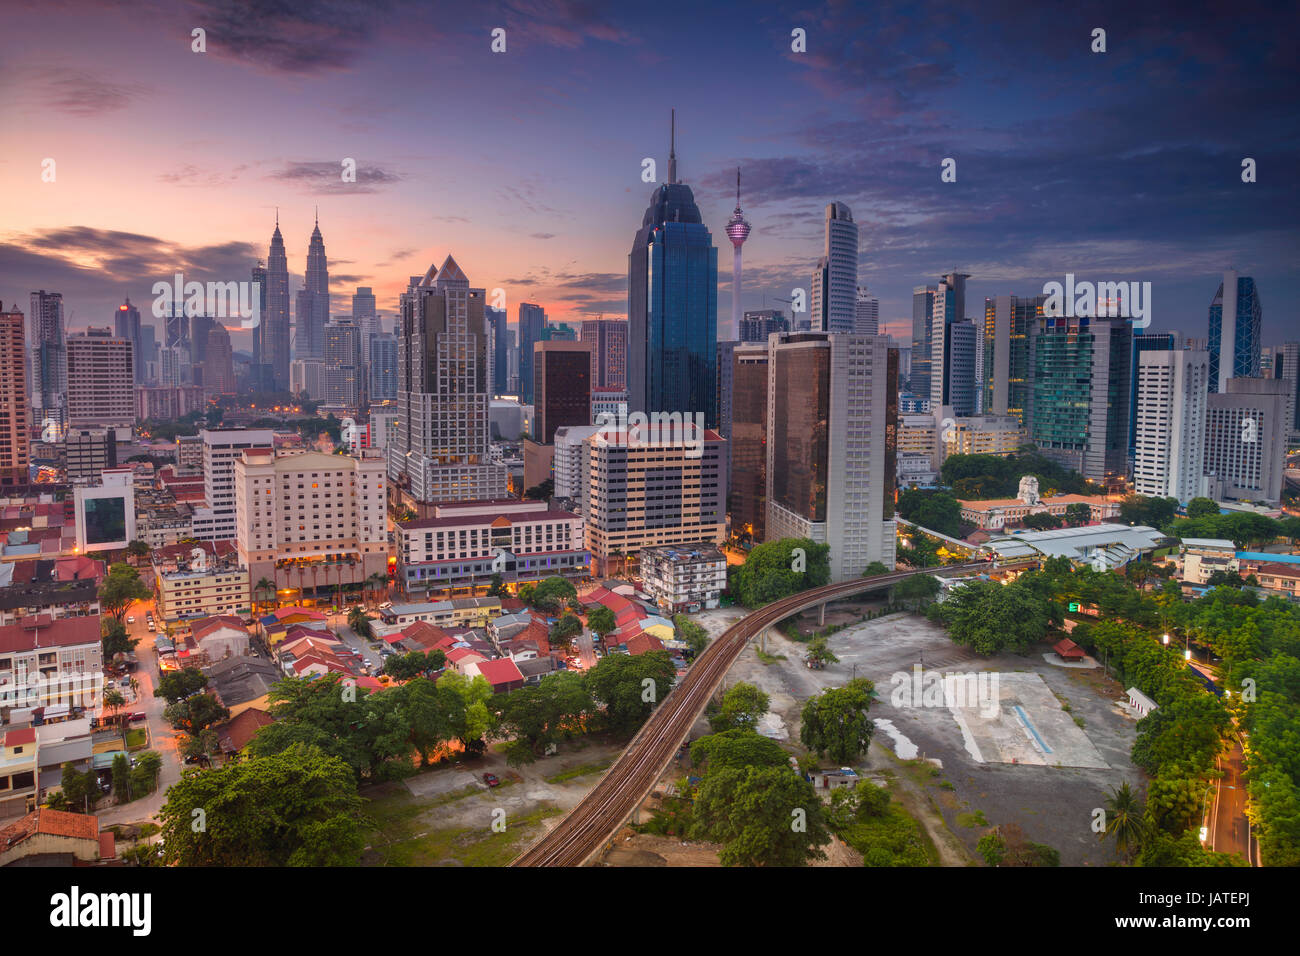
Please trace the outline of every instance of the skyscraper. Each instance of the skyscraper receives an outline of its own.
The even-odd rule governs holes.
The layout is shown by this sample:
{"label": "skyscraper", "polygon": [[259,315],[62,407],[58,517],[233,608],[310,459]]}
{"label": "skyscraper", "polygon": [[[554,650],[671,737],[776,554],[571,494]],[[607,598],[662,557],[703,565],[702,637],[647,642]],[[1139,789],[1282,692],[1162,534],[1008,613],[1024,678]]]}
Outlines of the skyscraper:
{"label": "skyscraper", "polygon": [[351,317],[340,316],[326,326],[324,346],[324,399],[327,404],[340,406],[351,411],[360,410],[362,385],[358,371],[360,346],[359,341],[360,328]]}
{"label": "skyscraper", "polygon": [[40,291],[31,293],[31,320],[33,387],[33,407],[38,410],[43,422],[52,422],[60,429],[66,422],[67,382],[67,362],[62,293]]}
{"label": "skyscraper", "polygon": [[233,355],[230,336],[225,327],[219,323],[214,323],[208,331],[205,352],[203,375],[203,384],[206,393],[213,396],[235,394],[235,378],[233,368]]}
{"label": "skyscraper", "polygon": [[861,335],[875,335],[879,333],[879,300],[871,294],[866,286],[858,286],[855,304],[855,333]]}
{"label": "skyscraper", "polygon": [[298,292],[296,301],[294,357],[304,359],[324,359],[324,331],[330,316],[330,308],[328,266],[325,248],[317,219],[309,244],[304,288]]}
{"label": "skyscraper", "polygon": [[913,298],[912,349],[912,370],[909,382],[909,390],[922,399],[929,399],[931,392],[931,355],[935,301],[938,290],[938,286],[919,286],[914,288]]}
{"label": "skyscraper", "polygon": [[508,316],[506,310],[486,306],[485,310],[488,320],[491,337],[492,371],[492,395],[497,396],[507,393],[508,375],[508,362],[507,357],[509,345],[508,324]]}
{"label": "skyscraper", "polygon": [[264,363],[271,366],[274,390],[288,389],[290,382],[290,344],[289,281],[285,246],[279,227],[277,213],[275,230],[272,237],[267,260],[266,277],[267,284],[266,305],[262,319],[265,329],[263,340]]}
{"label": "skyscraper", "polygon": [[[983,357],[984,367],[982,412],[995,415],[1015,415],[1023,425],[1027,423],[1026,411],[1030,405],[1028,389],[1030,355],[1029,350],[1030,332],[1041,315],[1046,295],[1026,296],[1002,295],[985,298],[984,341]],[[914,370],[917,358],[914,350],[912,361]]]}
{"label": "skyscraper", "polygon": [[790,326],[781,310],[755,310],[745,312],[739,327],[739,341],[743,343],[761,343],[765,345],[769,335],[773,332],[790,331]]}
{"label": "skyscraper", "polygon": [[833,582],[856,577],[874,560],[893,568],[895,561],[894,493],[896,473],[897,397],[897,354],[883,337],[840,333],[786,333],[769,340],[767,431],[767,540],[801,536],[830,545],[830,569]]}
{"label": "skyscraper", "polygon": [[601,319],[582,319],[579,330],[579,340],[592,346],[593,352],[593,370],[592,387],[606,389],[626,389],[627,381],[628,326],[627,320],[607,320]]}
{"label": "skyscraper", "polygon": [[260,321],[252,330],[252,360],[249,379],[252,392],[269,392],[275,390],[273,369],[269,362],[268,339],[268,272],[260,261],[251,271],[251,281],[256,285],[255,293],[258,299]]}
{"label": "skyscraper", "polygon": [[656,187],[629,254],[629,335],[628,368],[629,412],[703,413],[706,426],[716,426],[718,414],[716,389],[717,295],[717,250],[694,199],[692,189],[678,180],[674,128],[670,146],[667,182]]}
{"label": "skyscraper", "polygon": [[92,328],[67,338],[67,396],[68,424],[73,427],[92,426],[129,429],[135,422],[136,412],[132,342],[114,335],[112,328]]}
{"label": "skyscraper", "polygon": [[1271,370],[1273,378],[1284,380],[1288,382],[1287,397],[1286,425],[1288,436],[1300,431],[1300,342],[1287,342],[1274,348]]}
{"label": "skyscraper", "polygon": [[537,441],[542,444],[552,444],[558,427],[588,425],[591,421],[591,386],[592,345],[581,342],[554,341],[537,343],[534,347],[535,404],[534,431]]}
{"label": "skyscraper", "polygon": [[1110,318],[1044,317],[1036,321],[1031,333],[1029,436],[1045,456],[1097,482],[1127,472],[1132,330],[1128,319]]}
{"label": "skyscraper", "polygon": [[1204,472],[1215,480],[1221,498],[1262,503],[1276,507],[1280,502],[1285,470],[1286,441],[1285,416],[1287,384],[1284,380],[1236,377],[1227,380],[1225,392],[1208,395]]}
{"label": "skyscraper", "polygon": [[376,298],[371,287],[358,287],[352,298],[352,319],[357,328],[360,341],[364,341],[368,337],[380,332]]}
{"label": "skyscraper", "polygon": [[0,487],[29,484],[29,456],[30,396],[26,376],[27,351],[24,314],[12,305],[7,312],[0,302]]}
{"label": "skyscraper", "polygon": [[397,337],[386,333],[372,337],[369,370],[370,381],[369,394],[372,402],[394,401],[397,397],[397,378],[398,348]]}
{"label": "skyscraper", "polygon": [[854,332],[856,327],[856,298],[859,232],[848,205],[838,202],[827,204],[825,211],[824,252],[813,272],[811,300],[811,321],[813,331]]}
{"label": "skyscraper", "polygon": [[932,409],[950,405],[958,416],[975,415],[977,404],[975,396],[976,373],[976,331],[972,323],[965,321],[965,281],[970,275],[953,272],[943,276],[933,297],[929,359],[930,389],[929,395]]}
{"label": "skyscraper", "polygon": [[143,341],[141,331],[141,321],[139,309],[132,305],[128,296],[123,305],[119,306],[114,315],[114,331],[117,337],[131,341],[134,356],[135,384],[145,383],[145,357],[143,353]]}
{"label": "skyscraper", "polygon": [[1137,445],[1137,428],[1139,409],[1139,369],[1141,352],[1150,351],[1164,351],[1181,348],[1181,333],[1177,332],[1159,333],[1134,331],[1130,381],[1129,456],[1131,462],[1135,457]]}
{"label": "skyscraper", "polygon": [[1206,492],[1204,473],[1208,375],[1208,352],[1188,351],[1172,347],[1168,349],[1134,349],[1137,367],[1134,469],[1134,487],[1137,494],[1150,497],[1174,497],[1184,503]]}
{"label": "skyscraper", "polygon": [[729,450],[728,508],[733,534],[747,536],[754,545],[765,541],[767,501],[766,497],[768,404],[768,348],[765,342],[740,345],[730,351],[731,381],[727,443]]}
{"label": "skyscraper", "polygon": [[1254,278],[1241,276],[1229,269],[1225,274],[1209,309],[1208,332],[1210,360],[1211,393],[1226,392],[1226,382],[1232,378],[1257,378],[1260,374],[1262,309]]}
{"label": "skyscraper", "polygon": [[522,404],[529,405],[534,403],[533,347],[538,341],[543,341],[547,322],[545,311],[541,306],[530,303],[520,303],[518,310],[519,385],[519,399]]}
{"label": "skyscraper", "polygon": [[388,449],[389,476],[417,503],[505,497],[507,481],[506,468],[489,460],[490,355],[483,288],[471,288],[468,279],[450,254],[439,270],[432,264],[423,278],[416,277],[401,298],[398,343],[398,435]]}
{"label": "skyscraper", "polygon": [[725,229],[733,247],[732,319],[729,331],[730,336],[737,336],[742,309],[742,246],[750,234],[751,226],[743,217],[740,205],[740,170],[738,166],[737,171],[737,192],[736,207]]}

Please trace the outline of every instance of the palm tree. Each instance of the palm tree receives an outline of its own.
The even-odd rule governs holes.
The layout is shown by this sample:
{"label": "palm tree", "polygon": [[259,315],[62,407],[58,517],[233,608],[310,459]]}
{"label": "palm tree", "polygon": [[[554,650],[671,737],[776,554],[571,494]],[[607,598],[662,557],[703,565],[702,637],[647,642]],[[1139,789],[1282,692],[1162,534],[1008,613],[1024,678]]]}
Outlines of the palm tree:
{"label": "palm tree", "polygon": [[386,590],[388,580],[387,575],[380,572],[375,572],[369,576],[367,580],[377,594],[381,594]]}
{"label": "palm tree", "polygon": [[254,590],[255,601],[258,595],[264,596],[259,603],[269,606],[277,590],[275,583],[268,578],[264,576],[256,584]]}
{"label": "palm tree", "polygon": [[1106,798],[1105,817],[1105,826],[1099,835],[1102,840],[1109,836],[1113,836],[1117,853],[1126,857],[1136,850],[1142,841],[1144,830],[1141,806],[1132,792],[1129,784],[1126,782]]}
{"label": "palm tree", "polygon": [[110,689],[105,691],[103,699],[104,706],[110,709],[110,712],[115,715],[118,710],[125,704],[125,698],[120,692],[114,689]]}

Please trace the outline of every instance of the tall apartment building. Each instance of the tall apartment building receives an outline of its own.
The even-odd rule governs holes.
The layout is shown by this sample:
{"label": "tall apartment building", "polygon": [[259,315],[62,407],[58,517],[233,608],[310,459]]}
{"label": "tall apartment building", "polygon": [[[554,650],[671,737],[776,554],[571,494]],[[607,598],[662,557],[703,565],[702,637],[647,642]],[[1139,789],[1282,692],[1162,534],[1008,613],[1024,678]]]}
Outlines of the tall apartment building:
{"label": "tall apartment building", "polygon": [[249,369],[248,389],[255,393],[275,392],[273,365],[269,363],[268,342],[269,281],[269,272],[260,260],[250,273],[258,303],[260,322],[251,330],[252,346],[252,354]]}
{"label": "tall apartment building", "polygon": [[929,360],[931,408],[951,405],[959,415],[974,415],[977,409],[976,391],[977,337],[974,325],[965,319],[965,281],[970,275],[953,272],[943,276],[933,297]]}
{"label": "tall apartment building", "polygon": [[1204,475],[1209,369],[1208,352],[1165,349],[1139,351],[1136,389],[1137,405],[1134,445],[1134,486],[1137,494],[1150,497],[1173,497],[1184,503],[1206,493],[1207,487]]}
{"label": "tall apartment building", "polygon": [[721,543],[725,537],[726,480],[721,437],[713,430],[691,430],[686,439],[635,427],[626,431],[615,428],[602,429],[587,439],[588,483],[585,520],[586,543],[598,574],[605,575],[633,560],[642,547],[700,542]]}
{"label": "tall apartment building", "polygon": [[67,385],[67,361],[62,293],[40,291],[31,293],[30,328],[32,356],[32,405],[42,423],[50,422],[60,429],[66,422]]}
{"label": "tall apartment building", "polygon": [[875,335],[879,333],[879,300],[871,294],[866,286],[858,286],[855,303],[855,324],[854,331],[860,335]]}
{"label": "tall apartment building", "polygon": [[29,413],[30,397],[27,381],[27,353],[24,314],[12,305],[7,311],[0,302],[0,488],[7,486],[26,486],[30,479],[30,452],[29,439],[31,418]]}
{"label": "tall apartment building", "polygon": [[208,394],[214,396],[233,395],[236,390],[233,362],[233,354],[230,336],[224,326],[217,324],[207,331],[207,345],[204,362],[203,377],[204,388]]}
{"label": "tall apartment building", "polygon": [[536,343],[544,340],[547,323],[545,311],[540,305],[529,303],[521,303],[518,308],[519,385],[519,397],[522,404],[534,404],[533,348]]}
{"label": "tall apartment building", "polygon": [[931,393],[931,358],[933,330],[933,319],[938,286],[916,286],[913,291],[912,362],[911,375],[908,382],[910,391],[922,400],[929,401]]}
{"label": "tall apartment building", "polygon": [[170,421],[206,407],[206,401],[203,386],[168,386],[164,387],[136,386],[135,391],[136,413],[137,421]]}
{"label": "tall apartment building", "polygon": [[371,287],[358,287],[352,298],[352,312],[351,317],[358,330],[359,339],[363,342],[371,336],[381,333],[380,322],[377,310],[377,301]]}
{"label": "tall apartment building", "polygon": [[1289,438],[1300,433],[1300,342],[1287,342],[1272,349],[1271,378],[1287,381],[1286,422]]}
{"label": "tall apartment building", "polygon": [[398,362],[398,342],[395,336],[387,333],[373,336],[370,341],[369,374],[369,394],[371,402],[396,401],[398,388],[397,366]]}
{"label": "tall apartment building", "polygon": [[592,388],[626,389],[627,381],[628,324],[625,320],[584,319],[580,324],[578,335],[581,342],[589,344],[592,348]]}
{"label": "tall apartment building", "polygon": [[1208,324],[1208,350],[1210,355],[1211,393],[1227,392],[1227,380],[1237,377],[1255,378],[1260,376],[1262,307],[1255,281],[1230,270],[1225,273],[1209,309]]}
{"label": "tall apartment building", "polygon": [[505,497],[507,485],[506,468],[490,460],[489,406],[490,402],[489,341],[484,305],[484,290],[471,288],[467,277],[449,254],[440,271],[432,266],[423,278],[414,277],[401,302],[398,343],[398,438],[388,449],[389,477],[417,502],[487,499]]}
{"label": "tall apartment building", "polygon": [[110,328],[89,328],[85,332],[70,336],[66,339],[68,424],[73,427],[92,426],[130,429],[136,421],[133,344],[127,340],[116,337]]}
{"label": "tall apartment building", "polygon": [[1031,329],[1029,437],[1044,455],[1096,482],[1127,472],[1132,330],[1129,320],[1113,318],[1042,317]]}
{"label": "tall apartment building", "polygon": [[1027,424],[1026,413],[1030,403],[1028,390],[1030,356],[1029,347],[1031,329],[1041,317],[1046,295],[1027,297],[1004,295],[985,298],[983,365],[982,411],[996,415],[1015,415],[1022,424]]}
{"label": "tall apartment building", "polygon": [[[563,426],[556,429],[553,440],[554,452],[552,461],[554,478],[554,498],[571,498],[582,503],[587,489],[587,448],[585,440],[598,432],[603,426],[596,424]],[[579,503],[580,510],[585,511]]]}
{"label": "tall apartment building", "polygon": [[314,358],[303,359],[295,358],[290,365],[290,390],[295,396],[305,391],[310,399],[324,400],[325,364],[323,360]]}
{"label": "tall apartment building", "polygon": [[547,341],[534,345],[534,381],[535,413],[534,424],[536,440],[543,444],[552,444],[556,428],[563,426],[586,425],[591,423],[591,407],[592,345],[583,342]]}
{"label": "tall apartment building", "polygon": [[835,202],[826,206],[825,213],[823,254],[814,269],[810,299],[812,330],[826,332],[854,332],[857,322],[858,227],[847,204]]}
{"label": "tall apartment building", "polygon": [[741,319],[738,336],[739,341],[743,343],[761,343],[765,345],[770,334],[774,332],[782,332],[791,330],[782,310],[769,309],[746,311]]}
{"label": "tall apartment building", "polygon": [[1140,357],[1143,352],[1152,351],[1164,351],[1182,348],[1180,332],[1153,333],[1134,330],[1132,337],[1133,342],[1130,381],[1129,448],[1129,457],[1131,462],[1135,460],[1136,454],[1138,407],[1138,392]]}
{"label": "tall apartment building", "polygon": [[896,480],[897,354],[882,337],[835,333],[793,333],[770,339],[768,362],[767,523],[766,538],[804,537],[830,545],[831,579],[837,581],[859,576],[868,564],[877,560],[892,568],[895,562],[894,488]]}
{"label": "tall apartment building", "polygon": [[361,457],[332,455],[317,452],[283,455],[264,449],[242,451],[233,463],[231,480],[234,502],[237,552],[253,583],[266,576],[278,586],[318,595],[339,585],[358,584],[373,574],[387,572],[387,469],[379,451],[363,451]]}
{"label": "tall apartment building", "polygon": [[324,333],[323,397],[326,404],[356,411],[361,404],[362,390],[359,372],[360,356],[360,328],[351,318],[341,316],[326,326]]}
{"label": "tall apartment building", "polygon": [[1285,418],[1287,383],[1282,379],[1232,378],[1227,380],[1227,391],[1208,396],[1204,472],[1218,483],[1221,498],[1264,503],[1276,507],[1280,502],[1284,476],[1287,434]]}
{"label": "tall apartment building", "polygon": [[492,382],[492,393],[493,397],[505,394],[508,381],[507,355],[510,342],[508,323],[508,315],[505,309],[497,309],[490,306],[484,306],[490,335],[490,343]]}
{"label": "tall apartment building", "polygon": [[768,423],[768,348],[765,342],[739,346],[730,352],[731,389],[729,404],[729,433],[727,437],[729,480],[728,510],[733,535],[747,535],[754,544],[764,542],[767,516],[767,460],[766,439]]}
{"label": "tall apartment building", "polygon": [[136,385],[146,382],[145,372],[147,360],[144,350],[145,345],[139,309],[130,303],[128,296],[114,313],[114,334],[119,338],[124,338],[132,343],[135,380]]}
{"label": "tall apartment building", "polygon": [[205,507],[195,509],[193,518],[194,536],[200,540],[230,540],[236,537],[236,503],[235,464],[246,450],[270,451],[273,447],[273,432],[269,430],[239,429],[205,429],[200,432],[202,444],[202,468],[204,479]]}

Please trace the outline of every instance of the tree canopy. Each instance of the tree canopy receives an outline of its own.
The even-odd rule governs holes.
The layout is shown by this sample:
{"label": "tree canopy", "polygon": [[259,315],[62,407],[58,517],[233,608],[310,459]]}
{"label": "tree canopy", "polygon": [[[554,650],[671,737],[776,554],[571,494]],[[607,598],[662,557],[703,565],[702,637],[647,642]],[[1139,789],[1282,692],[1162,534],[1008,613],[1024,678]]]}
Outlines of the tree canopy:
{"label": "tree canopy", "polygon": [[856,678],[843,688],[829,688],[806,702],[801,715],[800,739],[807,748],[821,756],[827,756],[838,765],[850,765],[865,753],[870,743],[874,727],[867,713],[870,706],[874,683],[863,678]]}
{"label": "tree canopy", "polygon": [[[730,588],[739,603],[749,608],[756,608],[798,592],[830,583],[829,556],[829,545],[816,543],[809,539],[786,538],[758,545],[750,551],[744,564],[734,569],[731,575]],[[802,549],[802,556],[795,554],[796,549]]]}

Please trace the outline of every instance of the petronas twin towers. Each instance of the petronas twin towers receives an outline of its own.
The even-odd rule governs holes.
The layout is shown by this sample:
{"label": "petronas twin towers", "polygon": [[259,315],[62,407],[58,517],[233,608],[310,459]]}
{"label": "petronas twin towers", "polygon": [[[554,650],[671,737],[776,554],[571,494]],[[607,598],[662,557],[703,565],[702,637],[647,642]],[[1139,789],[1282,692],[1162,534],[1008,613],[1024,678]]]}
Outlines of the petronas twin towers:
{"label": "petronas twin towers", "polygon": [[276,227],[271,239],[266,269],[266,305],[261,332],[263,362],[271,367],[275,389],[288,389],[290,382],[290,358],[323,360],[325,331],[330,315],[328,264],[323,239],[317,219],[309,244],[304,288],[297,293],[291,349],[288,269],[287,256],[277,214]]}

